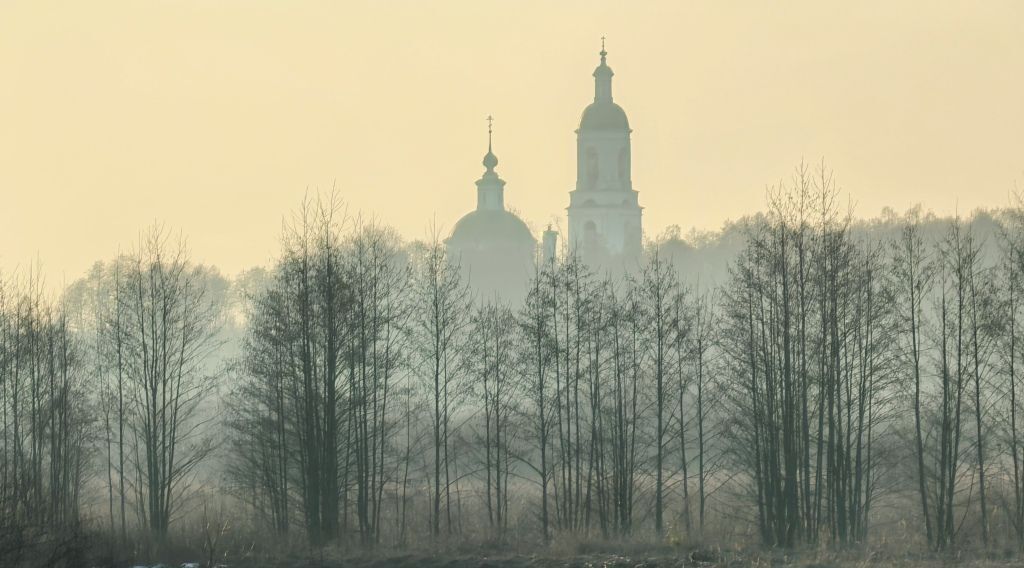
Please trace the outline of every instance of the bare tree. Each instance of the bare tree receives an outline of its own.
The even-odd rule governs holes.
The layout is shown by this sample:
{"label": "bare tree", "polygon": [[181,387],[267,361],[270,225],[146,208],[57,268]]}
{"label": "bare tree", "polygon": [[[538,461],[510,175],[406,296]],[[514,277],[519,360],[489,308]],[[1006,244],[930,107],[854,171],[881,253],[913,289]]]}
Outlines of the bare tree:
{"label": "bare tree", "polygon": [[249,489],[253,503],[265,503],[269,518],[277,532],[288,531],[292,490],[296,491],[308,538],[316,545],[338,538],[343,488],[347,486],[347,469],[342,468],[343,457],[351,456],[352,445],[342,425],[350,425],[351,408],[347,403],[345,374],[355,360],[348,357],[346,326],[351,320],[352,288],[346,277],[342,242],[343,211],[335,198],[305,203],[292,223],[285,227],[283,252],[270,287],[255,301],[250,316],[250,334],[246,341],[244,373],[249,379],[241,385],[234,411],[236,459],[235,480]]}
{"label": "bare tree", "polygon": [[409,263],[394,232],[372,223],[356,228],[346,245],[346,277],[351,289],[352,305],[347,331],[349,347],[350,425],[354,430],[350,436],[356,467],[356,506],[361,540],[364,544],[375,545],[379,542],[384,491],[397,465],[391,461],[392,441],[396,431],[392,409],[396,380],[406,357],[406,329],[411,308],[408,299],[411,276]]}
{"label": "bare tree", "polygon": [[[891,333],[891,295],[882,277],[877,244],[855,242],[849,232],[849,217],[841,218],[835,208],[836,189],[830,173],[822,166],[812,184],[805,168],[798,168],[791,187],[771,190],[771,211],[764,223],[750,228],[747,249],[734,265],[731,284],[726,291],[722,345],[734,382],[744,388],[744,397],[730,400],[737,414],[731,427],[735,441],[755,449],[751,455],[736,456],[750,472],[763,541],[776,545],[792,546],[800,541],[816,541],[821,530],[840,545],[865,540],[869,508],[877,489],[877,428],[893,398],[886,395],[892,378],[887,362]],[[807,207],[816,201],[820,222],[812,227]],[[817,426],[812,429],[810,412],[816,407]]]}
{"label": "bare tree", "polygon": [[158,538],[165,537],[172,519],[188,492],[197,467],[212,449],[211,440],[203,429],[210,419],[198,410],[214,386],[214,377],[205,364],[207,356],[216,348],[215,335],[219,319],[218,307],[207,297],[203,269],[190,263],[184,242],[173,243],[165,230],[156,227],[141,239],[118,283],[118,309],[124,318],[114,340],[119,342],[118,372],[125,382],[125,407],[130,408],[131,464],[134,469],[135,504],[140,522]]}
{"label": "bare tree", "polygon": [[483,463],[486,507],[489,525],[499,540],[503,538],[509,522],[509,483],[512,470],[512,441],[515,436],[513,421],[516,414],[518,388],[520,340],[519,331],[510,308],[495,301],[480,304],[473,314],[466,353],[469,358],[467,369],[474,381],[482,410],[483,426],[480,437],[483,448]]}
{"label": "bare tree", "polygon": [[414,350],[419,373],[428,381],[432,401],[433,461],[432,515],[430,521],[431,533],[436,538],[440,536],[442,501],[443,496],[447,534],[452,534],[451,490],[453,481],[450,438],[452,415],[461,392],[458,351],[461,345],[463,328],[466,324],[466,290],[453,259],[448,258],[436,232],[432,241],[428,243],[416,261],[413,289],[416,309],[412,317]]}
{"label": "bare tree", "polygon": [[31,269],[17,285],[0,281],[0,412],[2,416],[0,454],[0,556],[12,564],[43,559],[55,564],[69,562],[69,550],[81,529],[83,493],[88,474],[89,437],[94,424],[88,402],[86,349],[73,332],[66,297],[54,303],[44,298],[43,283],[36,269]]}
{"label": "bare tree", "polygon": [[708,404],[709,368],[711,361],[711,351],[714,345],[716,328],[715,318],[716,300],[714,292],[703,292],[694,299],[692,313],[692,330],[688,338],[689,349],[688,358],[694,367],[694,387],[696,391],[695,409],[698,470],[697,474],[698,492],[698,519],[700,530],[704,528],[706,512],[708,478],[711,471],[708,450],[708,444],[710,425],[708,418],[710,405]]}
{"label": "bare tree", "polygon": [[652,354],[652,371],[654,382],[655,420],[654,448],[655,456],[655,533],[660,538],[664,531],[664,486],[663,475],[665,467],[665,435],[667,428],[666,409],[671,403],[670,394],[665,381],[672,366],[670,358],[672,354],[671,346],[680,332],[680,323],[677,318],[678,312],[672,309],[673,302],[680,301],[680,285],[675,270],[661,259],[656,248],[642,270],[640,279],[636,284],[647,312],[649,328],[649,343]]}
{"label": "bare tree", "polygon": [[998,293],[1001,297],[997,309],[1005,314],[1001,327],[1000,358],[1006,378],[1006,386],[1003,391],[1007,396],[1008,431],[1005,436],[1010,457],[1011,476],[1013,488],[1012,523],[1018,547],[1024,549],[1024,468],[1024,460],[1021,456],[1021,443],[1019,429],[1019,367],[1022,355],[1021,349],[1024,344],[1020,337],[1020,295],[1019,284],[1024,273],[1024,196],[1017,195],[1017,203],[1006,212],[1000,236],[1001,251],[998,275]]}
{"label": "bare tree", "polygon": [[893,268],[892,272],[899,325],[898,329],[903,355],[903,366],[911,376],[913,387],[914,432],[917,468],[917,483],[927,541],[930,545],[935,542],[929,503],[929,472],[925,464],[926,457],[922,424],[922,361],[923,357],[922,336],[925,327],[924,316],[925,300],[929,295],[934,269],[927,249],[920,233],[920,213],[913,212],[908,218],[897,240],[893,241]]}

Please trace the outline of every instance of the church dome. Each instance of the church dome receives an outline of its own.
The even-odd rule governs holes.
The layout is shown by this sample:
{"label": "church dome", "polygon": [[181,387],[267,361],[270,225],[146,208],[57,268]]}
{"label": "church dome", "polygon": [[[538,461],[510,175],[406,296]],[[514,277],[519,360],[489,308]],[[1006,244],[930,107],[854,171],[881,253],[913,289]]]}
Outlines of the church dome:
{"label": "church dome", "polygon": [[586,107],[583,113],[579,126],[580,130],[629,130],[628,120],[624,111],[620,106],[613,102],[609,101],[597,101]]}
{"label": "church dome", "polygon": [[505,210],[484,210],[478,209],[467,214],[457,222],[447,243],[462,249],[472,249],[531,248],[535,245],[535,240],[525,223],[515,215]]}

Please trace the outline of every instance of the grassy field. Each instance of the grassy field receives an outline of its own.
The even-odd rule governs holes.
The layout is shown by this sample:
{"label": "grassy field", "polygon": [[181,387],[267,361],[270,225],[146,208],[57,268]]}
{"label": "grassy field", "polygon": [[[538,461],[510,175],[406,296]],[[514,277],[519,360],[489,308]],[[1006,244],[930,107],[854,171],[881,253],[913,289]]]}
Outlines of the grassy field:
{"label": "grassy field", "polygon": [[600,543],[590,543],[571,550],[552,548],[530,554],[510,551],[492,552],[481,550],[362,554],[349,554],[327,551],[315,557],[232,562],[231,567],[248,566],[267,566],[271,568],[486,568],[644,568],[667,567],[765,567],[769,566],[820,567],[894,566],[900,567],[953,566],[988,567],[1003,566],[1024,566],[1024,557],[1010,551],[937,554],[914,551],[856,549],[840,552],[821,550],[795,550],[723,549],[637,545],[614,546]]}
{"label": "grassy field", "polygon": [[416,568],[599,568],[714,567],[782,566],[807,567],[903,566],[908,567],[945,566],[1024,566],[1024,562],[1020,558],[1003,560],[936,556],[932,557],[896,556],[887,555],[829,554],[738,553],[722,555],[701,551],[691,553],[623,555],[602,553],[567,556],[507,554],[468,556],[440,554],[434,555],[410,554],[295,560],[269,565],[259,564],[236,564],[231,566],[272,566],[276,568]]}
{"label": "grassy field", "polygon": [[992,567],[999,566],[1024,566],[1024,555],[1015,546],[1003,544],[988,547],[974,546],[942,553],[930,552],[920,542],[890,532],[890,540],[879,539],[875,544],[836,550],[824,546],[799,548],[794,550],[768,549],[753,543],[724,540],[729,546],[684,541],[671,544],[656,544],[650,541],[607,541],[558,536],[546,547],[525,542],[503,543],[453,539],[446,544],[412,544],[407,549],[363,551],[354,542],[312,549],[300,538],[285,541],[237,536],[210,551],[209,542],[196,533],[157,544],[143,540],[110,541],[104,533],[81,533],[62,538],[31,539],[44,544],[17,550],[9,548],[0,554],[0,567],[23,566],[27,568],[163,566],[169,568],[191,563],[206,567],[220,566],[228,568],[416,568],[545,568],[756,567],[776,566],[815,567],[895,566],[901,567],[950,566]]}

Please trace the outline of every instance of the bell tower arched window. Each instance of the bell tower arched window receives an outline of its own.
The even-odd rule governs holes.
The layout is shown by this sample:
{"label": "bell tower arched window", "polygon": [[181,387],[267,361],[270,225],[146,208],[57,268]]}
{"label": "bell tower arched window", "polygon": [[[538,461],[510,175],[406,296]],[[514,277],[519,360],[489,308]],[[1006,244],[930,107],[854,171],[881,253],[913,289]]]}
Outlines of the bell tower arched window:
{"label": "bell tower arched window", "polygon": [[585,172],[586,187],[589,189],[594,189],[597,184],[599,172],[599,167],[597,151],[594,147],[587,147],[585,154],[585,161],[586,165]]}

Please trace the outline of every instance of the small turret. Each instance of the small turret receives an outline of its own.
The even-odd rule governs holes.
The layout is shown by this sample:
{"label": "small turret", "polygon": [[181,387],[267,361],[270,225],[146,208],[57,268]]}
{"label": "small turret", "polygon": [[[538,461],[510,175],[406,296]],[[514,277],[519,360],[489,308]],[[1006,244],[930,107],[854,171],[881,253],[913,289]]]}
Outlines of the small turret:
{"label": "small turret", "polygon": [[549,224],[547,228],[543,233],[542,237],[543,259],[545,263],[553,263],[556,257],[558,233],[552,229],[552,228]]}

